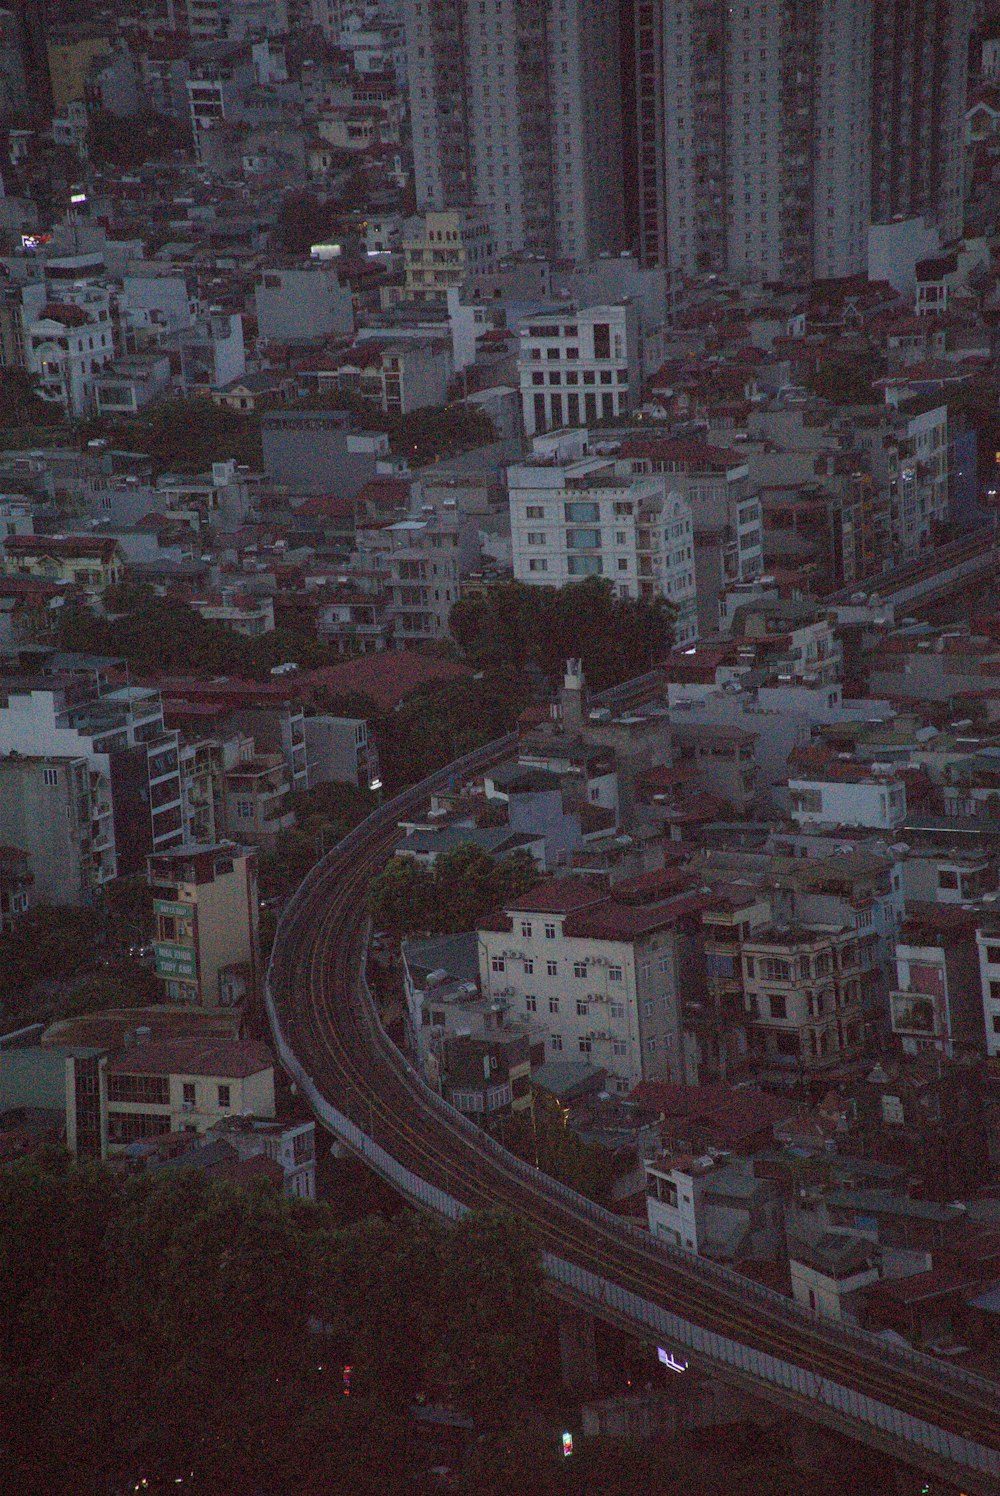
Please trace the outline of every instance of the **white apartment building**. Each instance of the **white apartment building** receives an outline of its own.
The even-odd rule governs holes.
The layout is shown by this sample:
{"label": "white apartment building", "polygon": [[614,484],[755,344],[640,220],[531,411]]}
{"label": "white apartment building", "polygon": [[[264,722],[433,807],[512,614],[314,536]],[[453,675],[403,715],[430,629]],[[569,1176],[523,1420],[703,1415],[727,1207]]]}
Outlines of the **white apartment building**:
{"label": "white apartment building", "polygon": [[86,760],[91,773],[95,805],[102,807],[100,833],[93,842],[96,881],[102,882],[126,872],[138,871],[147,852],[167,849],[182,840],[182,799],[177,732],[164,729],[160,692],[148,688],[126,687],[76,700],[72,693],[53,689],[10,693],[0,708],[0,753]]}
{"label": "white apartment building", "polygon": [[610,1089],[624,1095],[642,1080],[684,1082],[684,1064],[680,985],[686,944],[679,924],[690,911],[690,900],[673,900],[650,905],[627,905],[624,885],[616,888],[614,898],[584,880],[569,878],[543,884],[505,906],[504,913],[478,930],[481,994],[487,1002],[502,1003],[512,1018],[528,1021],[537,1036],[544,1034],[546,1059],[586,1060],[607,1070]]}
{"label": "white apartment building", "polygon": [[725,598],[730,589],[753,580],[763,573],[763,526],[760,500],[749,486],[749,466],[741,454],[694,439],[657,439],[640,435],[623,440],[618,455],[619,470],[637,475],[663,475],[670,490],[678,492],[691,506],[695,544],[695,571],[698,600],[699,634],[717,633],[724,614]]}
{"label": "white apartment building", "polygon": [[612,459],[582,456],[562,461],[542,457],[507,469],[514,578],[535,585],[561,586],[591,576],[606,576],[621,598],[665,598],[676,607],[675,643],[688,643],[697,637],[698,625],[691,508],[678,493],[667,492],[663,478],[619,476]]}
{"label": "white apartment building", "polygon": [[891,832],[902,824],[906,816],[906,785],[886,766],[831,762],[815,772],[794,766],[790,768],[788,783],[792,818],[800,827],[837,826],[867,827]]}
{"label": "white apartment building", "polygon": [[530,435],[565,426],[574,427],[626,417],[640,400],[642,364],[637,310],[629,301],[618,304],[577,308],[573,303],[524,320],[519,327],[518,365],[525,432]]}
{"label": "white apartment building", "polygon": [[60,405],[69,417],[89,415],[94,407],[96,382],[115,356],[110,289],[103,283],[106,271],[101,255],[83,255],[52,259],[45,265],[45,303],[32,315],[33,306],[25,299],[25,352],[28,371],[37,376],[39,397]]}
{"label": "white apartment building", "polygon": [[406,34],[417,204],[423,209],[478,203],[488,215],[501,256],[527,249],[580,261],[620,247],[622,235],[621,124],[618,9],[604,0],[554,0],[548,5],[526,5],[518,0],[402,0]]}
{"label": "white apartment building", "polygon": [[422,506],[414,515],[388,524],[358,530],[357,555],[363,571],[378,578],[388,597],[387,617],[400,639],[447,639],[450,611],[459,597],[461,577],[474,567],[479,557],[479,538],[475,523],[459,514],[456,505],[447,501],[440,506]]}

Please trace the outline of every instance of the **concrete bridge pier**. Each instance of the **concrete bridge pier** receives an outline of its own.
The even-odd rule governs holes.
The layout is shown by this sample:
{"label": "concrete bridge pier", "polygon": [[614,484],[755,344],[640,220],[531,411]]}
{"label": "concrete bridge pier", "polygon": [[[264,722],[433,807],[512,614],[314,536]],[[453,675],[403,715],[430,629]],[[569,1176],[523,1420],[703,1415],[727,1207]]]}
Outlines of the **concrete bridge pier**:
{"label": "concrete bridge pier", "polygon": [[599,1380],[595,1334],[595,1320],[592,1314],[563,1305],[559,1311],[559,1342],[563,1384],[569,1389],[588,1392],[598,1388]]}

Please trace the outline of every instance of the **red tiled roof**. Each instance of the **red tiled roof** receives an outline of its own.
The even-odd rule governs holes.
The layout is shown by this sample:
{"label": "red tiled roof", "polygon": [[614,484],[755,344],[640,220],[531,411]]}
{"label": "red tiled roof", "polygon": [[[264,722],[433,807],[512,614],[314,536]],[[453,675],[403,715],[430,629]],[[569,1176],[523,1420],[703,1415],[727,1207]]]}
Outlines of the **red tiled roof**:
{"label": "red tiled roof", "polygon": [[328,494],[311,498],[296,507],[293,513],[308,517],[351,519],[354,513],[354,503],[348,498],[341,495]]}
{"label": "red tiled roof", "polygon": [[370,506],[381,510],[403,508],[408,504],[411,490],[411,483],[403,479],[382,477],[369,480],[358,492],[355,502],[358,507]]}
{"label": "red tiled roof", "polygon": [[601,886],[587,879],[567,877],[550,879],[535,885],[532,889],[508,903],[507,908],[517,913],[546,913],[567,914],[607,901],[607,893]]}
{"label": "red tiled roof", "polygon": [[270,1051],[262,1044],[248,1040],[233,1041],[199,1038],[188,1038],[147,1042],[127,1051],[123,1050],[109,1060],[108,1073],[141,1074],[192,1074],[235,1079],[245,1078],[273,1068],[274,1060]]}
{"label": "red tiled roof", "polygon": [[705,896],[694,893],[650,904],[640,905],[620,904],[609,898],[599,905],[570,914],[563,927],[566,935],[614,941],[630,941],[659,929],[668,928],[685,915],[694,913],[705,907]]}
{"label": "red tiled roof", "polygon": [[769,1132],[788,1112],[788,1103],[752,1087],[736,1089],[722,1083],[688,1086],[655,1082],[642,1082],[631,1092],[631,1097],[645,1110],[662,1117],[665,1123],[698,1121],[716,1126],[724,1138],[734,1143],[761,1132]]}
{"label": "red tiled roof", "polygon": [[97,558],[103,561],[110,561],[119,549],[118,541],[113,538],[79,535],[52,536],[48,535],[11,535],[6,538],[4,545],[8,555],[42,555]]}
{"label": "red tiled roof", "polygon": [[736,452],[695,439],[664,439],[642,436],[628,439],[621,444],[620,454],[623,459],[638,459],[682,464],[695,470],[723,470],[741,465],[746,459]]}
{"label": "red tiled roof", "polygon": [[897,1279],[886,1279],[872,1286],[866,1293],[866,1301],[873,1306],[881,1302],[891,1306],[913,1305],[933,1299],[963,1292],[977,1285],[977,1278],[965,1271],[943,1268],[939,1268]]}
{"label": "red tiled roof", "polygon": [[320,689],[333,693],[359,693],[371,697],[381,711],[388,712],[423,686],[467,678],[471,673],[466,666],[404,650],[388,650],[361,656],[343,663],[300,673],[297,678],[302,689],[314,691]]}

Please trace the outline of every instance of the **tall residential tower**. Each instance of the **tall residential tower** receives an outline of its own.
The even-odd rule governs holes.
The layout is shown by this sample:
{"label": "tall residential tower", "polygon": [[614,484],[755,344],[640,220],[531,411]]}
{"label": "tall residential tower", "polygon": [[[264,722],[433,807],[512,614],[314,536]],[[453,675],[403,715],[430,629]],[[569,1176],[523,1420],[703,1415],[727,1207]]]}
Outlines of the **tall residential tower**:
{"label": "tall residential tower", "polygon": [[939,226],[942,243],[960,236],[963,226],[965,152],[964,127],[968,58],[974,0],[880,0],[874,5],[872,151],[873,220],[888,223],[893,217],[923,215]]}
{"label": "tall residential tower", "polygon": [[766,280],[798,280],[851,274],[865,266],[869,212],[869,132],[871,72],[871,0],[763,0],[737,6],[721,0],[638,0],[636,11],[636,72],[641,250],[646,263],[666,263],[686,271],[727,270]]}
{"label": "tall residential tower", "polygon": [[617,7],[595,0],[404,0],[417,203],[424,210],[477,205],[487,214],[500,255],[525,250],[582,260],[622,246],[621,111]]}

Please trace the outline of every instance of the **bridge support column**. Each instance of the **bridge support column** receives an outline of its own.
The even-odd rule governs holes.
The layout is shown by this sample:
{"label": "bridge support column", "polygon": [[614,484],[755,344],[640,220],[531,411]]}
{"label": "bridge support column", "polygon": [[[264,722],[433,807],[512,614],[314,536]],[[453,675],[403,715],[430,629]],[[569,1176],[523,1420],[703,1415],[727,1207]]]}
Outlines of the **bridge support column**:
{"label": "bridge support column", "polygon": [[594,1316],[588,1313],[567,1307],[561,1307],[559,1313],[559,1341],[563,1383],[568,1388],[584,1391],[594,1390],[599,1385]]}

